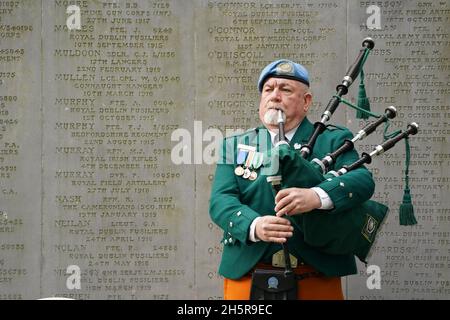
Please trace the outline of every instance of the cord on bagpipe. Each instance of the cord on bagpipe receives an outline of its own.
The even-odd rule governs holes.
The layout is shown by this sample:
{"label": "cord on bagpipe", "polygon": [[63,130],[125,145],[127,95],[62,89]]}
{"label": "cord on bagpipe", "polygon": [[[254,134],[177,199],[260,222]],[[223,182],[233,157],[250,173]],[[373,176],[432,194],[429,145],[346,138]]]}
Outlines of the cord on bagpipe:
{"label": "cord on bagpipe", "polygon": [[370,154],[363,153],[361,158],[353,164],[344,167],[338,171],[338,175],[332,173],[333,175],[338,176],[360,167],[362,164],[370,164],[374,155],[379,155],[392,148],[398,142],[403,139],[405,142],[406,149],[405,154],[405,186],[402,204],[400,206],[399,215],[400,225],[413,225],[417,223],[414,213],[409,186],[409,167],[410,157],[409,136],[417,134],[419,128],[417,123],[413,122],[407,125],[407,130],[403,132],[399,130],[389,139],[385,140],[382,144],[377,146]]}
{"label": "cord on bagpipe", "polygon": [[[400,225],[414,225],[418,223],[414,215],[414,212],[409,185],[409,175],[410,153],[410,147],[407,135],[404,139],[405,143],[405,175],[404,177],[405,183],[403,199],[399,209],[399,215]],[[371,117],[378,118],[378,120],[371,124],[366,125],[374,129],[383,122],[385,126],[383,134],[384,141],[401,134],[401,130],[396,130],[388,134],[388,130],[391,124],[389,120],[394,118],[396,115],[396,109],[392,106],[386,109],[384,115],[377,114],[361,107],[358,100],[358,105],[355,105],[341,97],[335,95],[334,97],[344,104],[356,110],[357,110],[357,115],[365,115],[361,118],[367,119]],[[354,137],[360,140],[372,132],[367,133],[368,129],[363,129]],[[316,162],[316,158],[312,161]],[[353,144],[350,148],[353,148]]]}

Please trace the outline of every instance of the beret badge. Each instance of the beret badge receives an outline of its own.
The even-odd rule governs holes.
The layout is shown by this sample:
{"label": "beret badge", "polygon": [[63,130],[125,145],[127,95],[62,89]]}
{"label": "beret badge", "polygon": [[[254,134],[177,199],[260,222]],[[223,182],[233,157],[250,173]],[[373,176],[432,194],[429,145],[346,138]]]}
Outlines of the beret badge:
{"label": "beret badge", "polygon": [[276,68],[276,72],[279,74],[293,74],[294,72],[294,67],[291,63],[287,62],[281,62]]}

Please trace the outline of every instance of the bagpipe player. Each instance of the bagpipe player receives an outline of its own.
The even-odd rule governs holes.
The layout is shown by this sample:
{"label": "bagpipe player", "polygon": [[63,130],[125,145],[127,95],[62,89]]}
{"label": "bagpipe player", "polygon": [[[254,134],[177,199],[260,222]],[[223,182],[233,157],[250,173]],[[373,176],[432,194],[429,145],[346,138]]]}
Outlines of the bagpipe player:
{"label": "bagpipe player", "polygon": [[[289,259],[295,274],[299,276],[297,299],[327,299],[344,300],[341,284],[341,277],[358,273],[354,254],[329,254],[305,242],[301,230],[292,218],[303,215],[314,214],[319,211],[331,215],[340,215],[372,198],[375,186],[371,173],[363,166],[342,176],[322,181],[312,187],[297,186],[282,189],[275,195],[263,172],[267,163],[266,155],[279,141],[277,115],[280,109],[285,115],[284,130],[286,141],[293,150],[298,150],[307,142],[314,130],[313,124],[308,120],[307,115],[313,99],[308,72],[303,65],[287,60],[276,60],[262,70],[257,85],[260,94],[259,115],[261,126],[224,139],[212,186],[209,211],[212,221],[223,230],[223,252],[218,272],[224,277],[224,299],[249,299],[252,285],[252,274],[256,268],[271,270],[283,267],[282,244],[286,244],[290,251]],[[342,145],[346,139],[352,139],[352,133],[344,127],[328,125],[318,138],[308,159],[322,158]],[[355,162],[360,157],[354,149],[338,157],[330,169],[337,169]]]}

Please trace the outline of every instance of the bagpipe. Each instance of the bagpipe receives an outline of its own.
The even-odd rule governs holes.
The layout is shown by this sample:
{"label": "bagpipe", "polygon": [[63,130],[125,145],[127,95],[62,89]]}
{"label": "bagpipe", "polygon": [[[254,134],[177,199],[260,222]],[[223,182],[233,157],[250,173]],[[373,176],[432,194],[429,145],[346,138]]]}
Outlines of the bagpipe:
{"label": "bagpipe", "polygon": [[[282,137],[276,145],[271,155],[278,157],[278,170],[277,175],[267,177],[267,181],[271,183],[276,193],[282,188],[296,187],[309,188],[316,186],[326,180],[332,180],[359,168],[365,164],[370,164],[373,158],[394,147],[399,141],[404,140],[407,146],[406,159],[409,163],[409,151],[408,136],[418,133],[418,124],[410,123],[405,131],[398,130],[390,135],[386,135],[390,120],[396,116],[397,112],[394,106],[388,107],[383,115],[377,115],[360,106],[355,108],[367,119],[367,114],[378,118],[361,129],[351,140],[347,140],[336,150],[328,154],[322,159],[308,159],[320,134],[324,132],[331,117],[341,102],[354,107],[351,103],[342,99],[358,75],[364,76],[362,69],[370,51],[374,46],[373,39],[365,38],[362,44],[362,48],[354,64],[349,69],[343,79],[336,89],[336,93],[330,100],[320,120],[314,124],[314,130],[307,144],[302,146],[299,150],[290,147]],[[351,254],[356,256],[365,263],[380,228],[389,210],[384,204],[369,199],[363,203],[343,212],[332,214],[325,210],[314,210],[310,212],[291,216],[291,220],[303,233],[305,242],[325,253],[338,255]],[[354,144],[375,131],[383,122],[385,126],[384,141],[375,147],[371,153],[362,153],[361,157],[353,163],[344,166],[338,170],[329,171],[336,159],[343,154],[354,149]],[[408,184],[408,167],[406,173],[406,185],[403,208],[400,213],[400,225],[411,225],[416,223],[412,208]],[[281,110],[279,110],[279,135],[284,138],[284,118]],[[285,257],[287,262],[288,250],[284,245]],[[365,94],[359,94],[361,98],[368,100]],[[363,82],[359,89],[364,88]]]}

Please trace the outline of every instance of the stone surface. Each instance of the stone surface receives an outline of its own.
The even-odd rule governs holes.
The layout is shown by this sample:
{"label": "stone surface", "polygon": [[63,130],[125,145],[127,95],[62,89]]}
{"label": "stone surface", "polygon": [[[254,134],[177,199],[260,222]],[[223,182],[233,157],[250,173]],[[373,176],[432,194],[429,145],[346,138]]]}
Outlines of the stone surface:
{"label": "stone surface", "polygon": [[[374,3],[363,1],[169,1],[19,1],[0,1],[0,189],[0,299],[33,299],[56,296],[80,299],[222,299],[222,279],[217,272],[221,251],[221,232],[209,219],[208,204],[218,138],[258,125],[258,94],[256,83],[260,70],[271,61],[282,58],[297,60],[309,69],[314,100],[309,119],[317,121],[348,68],[357,56],[363,37],[370,36],[377,42],[365,65],[366,88],[373,112],[380,114],[391,104],[400,112],[389,130],[402,129],[411,121],[419,122],[421,133],[411,139],[410,182],[418,225],[411,227],[398,226],[398,208],[403,193],[404,143],[378,158],[369,166],[377,183],[374,199],[388,205],[391,211],[379,236],[367,266],[359,264],[359,274],[344,279],[345,292],[348,299],[446,299],[450,298],[448,193],[450,184],[448,174],[449,65],[449,2],[394,1]],[[355,119],[355,111],[341,104],[331,122],[344,125],[356,133],[365,121]],[[70,4],[79,5],[81,17],[81,30],[69,30],[65,22],[75,11],[66,12]],[[382,129],[358,144],[359,152],[368,152],[382,140]],[[355,103],[359,78],[345,98]],[[373,269],[381,274],[380,290],[374,278]],[[379,30],[376,19],[377,9],[380,14]]]}
{"label": "stone surface", "polygon": [[42,101],[42,90],[40,56],[41,16],[37,14],[41,10],[39,1],[12,2],[8,1],[0,1],[0,41],[1,45],[0,64],[0,260],[0,299],[27,299],[40,296],[41,271],[42,197],[43,188],[41,175],[42,121],[41,113]]}

